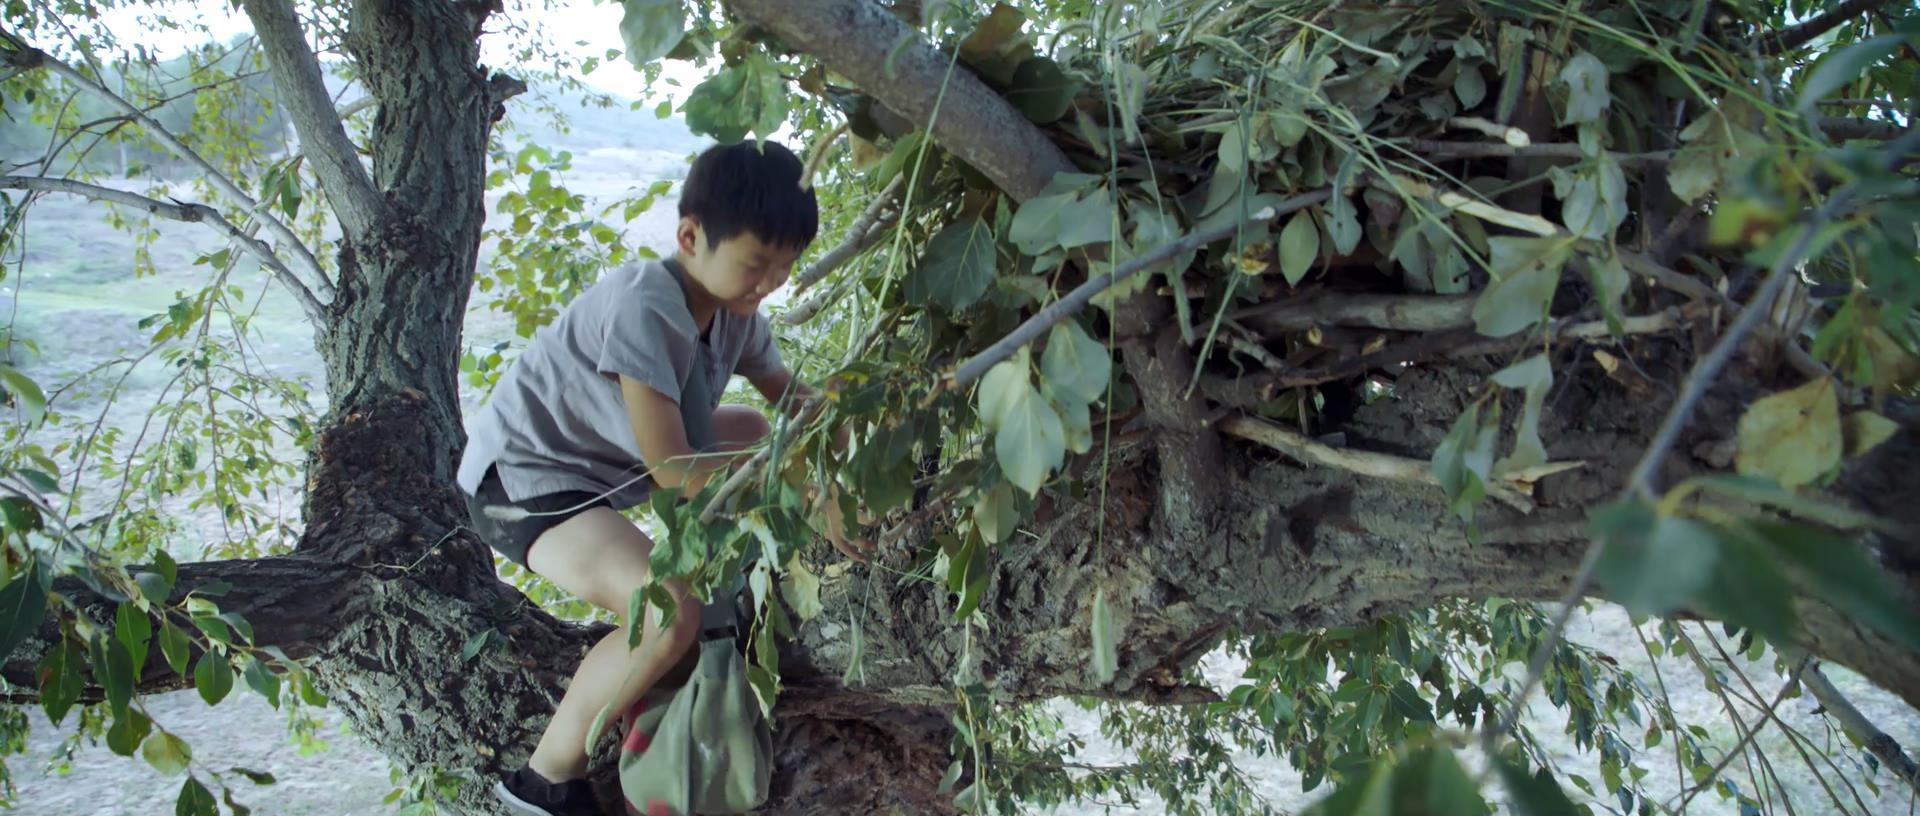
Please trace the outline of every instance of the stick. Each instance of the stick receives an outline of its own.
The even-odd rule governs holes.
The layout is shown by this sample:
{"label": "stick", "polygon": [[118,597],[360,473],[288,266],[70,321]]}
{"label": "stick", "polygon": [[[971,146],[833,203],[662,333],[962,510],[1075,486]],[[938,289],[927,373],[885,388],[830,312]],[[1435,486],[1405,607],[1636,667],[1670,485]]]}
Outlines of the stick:
{"label": "stick", "polygon": [[208,224],[254,256],[291,292],[317,328],[324,329],[327,324],[326,310],[307,287],[287,268],[266,244],[231,223],[215,209],[203,204],[165,202],[127,191],[60,178],[32,176],[0,176],[0,189],[21,189],[44,192],[60,192],[136,208],[151,214],[183,222]]}
{"label": "stick", "polygon": [[[1431,472],[1425,461],[1368,451],[1336,448],[1312,440],[1296,432],[1260,419],[1244,416],[1233,416],[1222,420],[1216,426],[1221,432],[1265,445],[1304,463],[1321,465],[1375,478],[1440,487],[1440,482]],[[1529,496],[1503,481],[1493,480],[1486,484],[1488,495],[1524,513],[1530,513],[1536,508]],[[1554,463],[1556,467],[1545,472],[1557,472],[1577,467],[1579,463]]]}
{"label": "stick", "polygon": [[[1103,274],[1091,278],[1064,297],[1045,307],[1020,326],[985,350],[963,363],[952,376],[952,387],[963,387],[982,376],[987,370],[1083,307],[1094,297],[1120,280],[1175,256],[1229,236],[1240,230],[1244,224],[1236,222],[1193,233],[1128,261]],[[1252,214],[1247,223],[1266,221],[1327,200],[1333,195],[1330,188],[1294,196]]]}

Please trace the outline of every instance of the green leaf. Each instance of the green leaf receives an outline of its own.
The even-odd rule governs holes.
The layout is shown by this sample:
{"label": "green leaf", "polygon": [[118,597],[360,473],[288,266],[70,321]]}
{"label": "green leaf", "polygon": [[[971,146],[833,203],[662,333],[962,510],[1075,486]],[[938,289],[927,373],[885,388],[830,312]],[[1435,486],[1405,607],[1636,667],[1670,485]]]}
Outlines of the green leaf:
{"label": "green leaf", "polygon": [[1087,403],[1071,399],[1062,400],[1058,395],[1051,395],[1048,402],[1059,413],[1066,436],[1067,450],[1076,453],[1087,453],[1092,449],[1093,441],[1090,410]]}
{"label": "green leaf", "polygon": [[1841,420],[1845,446],[1845,457],[1851,458],[1863,455],[1898,433],[1899,427],[1894,421],[1872,411],[1860,410],[1847,415]]}
{"label": "green leaf", "polygon": [[[466,638],[459,654],[459,659],[462,664],[469,662],[480,653],[491,640],[495,630],[491,627],[475,632]],[[632,624],[638,619],[638,605],[644,593],[640,590],[636,590],[630,599],[629,613],[626,623],[629,633],[629,648],[634,647],[636,638],[634,633],[639,629]]]}
{"label": "green leaf", "polygon": [[1771,478],[1784,487],[1791,488],[1814,482],[1839,464],[1844,442],[1838,411],[1838,398],[1831,377],[1821,377],[1793,389],[1768,396],[1754,402],[1739,420],[1737,434],[1736,471],[1743,475]]}
{"label": "green leaf", "polygon": [[145,571],[134,574],[134,579],[144,598],[151,604],[158,606],[164,606],[170,596],[172,589],[172,582],[163,575]]}
{"label": "green leaf", "polygon": [[937,789],[937,793],[944,794],[950,792],[959,779],[963,771],[963,760],[956,759],[951,763],[941,779]]}
{"label": "green leaf", "polygon": [[194,684],[200,695],[209,706],[216,705],[223,700],[232,689],[234,679],[231,667],[225,657],[210,649],[202,654],[194,669]]}
{"label": "green leaf", "polygon": [[1494,421],[1483,425],[1480,419],[1480,406],[1476,403],[1461,414],[1434,453],[1429,468],[1451,501],[1450,509],[1465,521],[1472,521],[1474,505],[1484,496],[1486,483],[1491,477],[1493,466],[1493,446],[1497,439],[1498,424],[1496,408]]}
{"label": "green leaf", "polygon": [[1562,220],[1569,231],[1578,236],[1595,240],[1606,240],[1623,223],[1628,213],[1626,181],[1620,165],[1606,154],[1602,154],[1593,172],[1576,175],[1557,168],[1550,171],[1555,186],[1555,196],[1562,201]]}
{"label": "green leaf", "polygon": [[4,529],[10,529],[19,533],[25,533],[42,529],[43,522],[39,508],[32,502],[20,496],[8,496],[0,499],[0,521],[4,521]]}
{"label": "green leaf", "polygon": [[1495,465],[1495,473],[1508,473],[1544,464],[1548,458],[1539,434],[1540,416],[1544,402],[1553,382],[1550,362],[1546,354],[1539,354],[1495,373],[1492,378],[1495,383],[1505,387],[1524,391],[1525,398],[1523,414],[1512,454]]}
{"label": "green leaf", "polygon": [[190,776],[183,785],[176,803],[175,816],[218,816],[218,804],[208,789],[194,777]]}
{"label": "green leaf", "polygon": [[123,602],[118,606],[114,631],[115,636],[125,648],[130,661],[130,676],[137,678],[140,674],[151,643],[152,625],[147,615],[131,602]]}
{"label": "green leaf", "polygon": [[771,718],[778,695],[778,679],[766,669],[758,665],[748,665],[746,671],[747,679],[764,716]]}
{"label": "green leaf", "polygon": [[1020,11],[1004,3],[996,3],[990,13],[979,21],[958,47],[959,57],[979,75],[999,85],[1005,85],[1011,82],[1018,66],[1032,56],[1032,45],[1022,32],[1026,18]]}
{"label": "green leaf", "polygon": [[1332,239],[1334,251],[1342,256],[1353,253],[1364,236],[1364,229],[1357,217],[1356,210],[1348,196],[1342,194],[1333,196],[1326,206],[1328,236]]}
{"label": "green leaf", "polygon": [[1478,787],[1465,771],[1452,751],[1429,746],[1414,750],[1397,768],[1393,782],[1394,806],[1392,812],[1398,814],[1430,814],[1450,816],[1469,816],[1486,813],[1489,807],[1479,794]]}
{"label": "green leaf", "polygon": [[1920,616],[1915,615],[1912,604],[1882,568],[1855,543],[1808,526],[1774,522],[1752,521],[1746,525],[1812,588],[1814,594],[1853,618],[1901,643],[1907,649],[1920,650]]}
{"label": "green leaf", "polygon": [[1006,539],[1016,527],[1018,520],[1014,497],[1010,485],[999,483],[981,493],[973,505],[974,519],[983,539],[990,544],[996,544]]}
{"label": "green leaf", "polygon": [[40,701],[50,723],[56,726],[60,725],[65,715],[79,699],[84,687],[82,671],[85,661],[84,657],[63,634],[60,644],[48,651],[39,667]]}
{"label": "green leaf", "polygon": [[166,661],[175,672],[183,677],[187,676],[190,653],[190,639],[185,633],[163,618],[159,638],[159,644]]}
{"label": "green leaf", "polygon": [[1829,51],[1814,64],[1802,85],[1797,107],[1801,113],[1811,113],[1819,102],[1827,96],[1860,78],[1869,67],[1890,55],[1907,39],[1900,34],[1889,34],[1857,42],[1840,49]]}
{"label": "green leaf", "polygon": [[236,766],[229,770],[246,778],[257,785],[274,785],[277,781],[276,777],[270,772],[253,770]]}
{"label": "green leaf", "polygon": [[29,568],[19,572],[4,587],[0,587],[0,662],[4,662],[18,644],[37,631],[47,609],[47,588],[50,578],[42,561],[36,558]]}
{"label": "green leaf", "polygon": [[1775,644],[1794,643],[1798,628],[1791,588],[1775,562],[1775,558],[1763,540],[1719,530],[1718,543],[1720,555],[1710,581],[1698,598],[1712,616],[1747,627]]}
{"label": "green leaf", "polygon": [[1561,268],[1569,253],[1565,241],[1551,238],[1516,238],[1503,236],[1490,239],[1492,273],[1498,278],[1476,300],[1472,313],[1478,332],[1489,337],[1505,337],[1519,332],[1539,322],[1545,315],[1557,286]]}
{"label": "green leaf", "polygon": [[1588,267],[1589,281],[1594,291],[1594,298],[1614,335],[1622,335],[1621,308],[1624,296],[1631,283],[1630,276],[1617,254],[1601,259],[1590,257]]}
{"label": "green leaf", "polygon": [[142,742],[151,731],[151,720],[137,709],[128,709],[115,715],[113,722],[107,733],[108,748],[118,756],[133,757],[139,750]]}
{"label": "green leaf", "polygon": [[249,687],[266,699],[274,709],[278,709],[280,700],[280,678],[259,659],[250,657],[243,670],[243,676]]}
{"label": "green leaf", "polygon": [[1030,347],[1024,346],[1010,358],[994,365],[981,379],[977,393],[979,417],[989,430],[998,430],[1013,411],[1023,392],[1031,390],[1028,372],[1031,358]]}
{"label": "green leaf", "polygon": [[1683,202],[1691,204],[1711,192],[1719,180],[1719,169],[1715,160],[1716,148],[1697,145],[1681,149],[1668,167],[1668,184],[1674,195]]}
{"label": "green leaf", "polygon": [[802,560],[795,558],[788,567],[780,582],[782,595],[801,621],[809,621],[819,616],[823,610],[820,594],[821,581]]}
{"label": "green leaf", "polygon": [[[1019,358],[996,365],[981,382],[982,417],[994,431],[996,456],[1002,470],[1013,484],[1036,495],[1048,472],[1063,463],[1065,451],[1065,431],[1060,417],[1033,386],[1026,372],[1027,362]],[[1011,370],[1001,368],[1009,362],[1016,363]]]}
{"label": "green leaf", "polygon": [[46,472],[27,468],[22,468],[14,471],[34,489],[42,493],[55,494],[61,493],[62,489],[56,477]]}
{"label": "green leaf", "polygon": [[1595,514],[1593,526],[1605,545],[1595,573],[1610,598],[1635,615],[1663,615],[1683,606],[1710,582],[1720,555],[1719,540],[1712,527],[1694,520],[1670,516],[1657,516],[1642,502],[1626,502],[1612,505]]}
{"label": "green leaf", "polygon": [[786,117],[790,102],[780,70],[763,54],[755,51],[739,64],[721,71],[701,82],[689,95],[682,108],[690,130],[696,134],[709,135],[722,144],[738,143],[750,132],[764,139],[778,129]]}
{"label": "green leaf", "polygon": [[1115,626],[1112,611],[1107,601],[1104,587],[1096,590],[1091,617],[1091,641],[1092,645],[1091,670],[1096,683],[1103,686],[1111,682],[1118,669]]}
{"label": "green leaf", "polygon": [[1575,816],[1579,813],[1561,788],[1544,769],[1537,775],[1527,773],[1524,769],[1502,755],[1495,759],[1499,774],[1509,790],[1511,802],[1518,816]]}
{"label": "green leaf", "polygon": [[1611,99],[1608,89],[1608,71],[1600,60],[1588,53],[1581,52],[1570,58],[1559,74],[1560,81],[1568,87],[1568,106],[1561,120],[1562,125],[1594,121],[1600,118],[1610,104]]}
{"label": "green leaf", "polygon": [[1292,216],[1281,234],[1279,242],[1279,258],[1282,272],[1290,285],[1297,285],[1318,261],[1320,250],[1320,233],[1309,211],[1304,210]]}
{"label": "green leaf", "polygon": [[1488,90],[1486,82],[1477,64],[1457,59],[1456,64],[1460,68],[1453,85],[1453,90],[1463,109],[1469,110],[1478,106],[1485,100]]}
{"label": "green leaf", "polygon": [[1085,404],[1097,401],[1105,396],[1111,377],[1111,356],[1106,347],[1088,335],[1078,323],[1070,319],[1057,324],[1049,333],[1048,345],[1042,355],[1041,372],[1044,382],[1055,394]]}
{"label": "green leaf", "polygon": [[1015,71],[1006,97],[1012,105],[1036,124],[1048,124],[1061,118],[1066,112],[1079,88],[1079,82],[1065,74],[1053,60],[1045,57],[1036,57],[1022,62]]}
{"label": "green leaf", "polygon": [[619,28],[625,47],[626,57],[634,67],[641,68],[666,56],[683,39],[685,26],[685,9],[682,0],[623,0],[623,15]]}
{"label": "green leaf", "polygon": [[142,757],[163,775],[170,776],[186,772],[191,755],[189,746],[178,737],[161,730],[149,736],[141,746]]}
{"label": "green leaf", "polygon": [[0,389],[11,395],[14,403],[24,412],[28,425],[37,425],[46,417],[46,399],[44,394],[36,383],[10,366],[0,365]]}
{"label": "green leaf", "polygon": [[991,227],[978,217],[962,219],[948,225],[927,242],[920,260],[905,282],[906,295],[909,300],[923,306],[938,304],[950,312],[957,312],[974,303],[984,294],[993,278],[996,258],[994,237]]}
{"label": "green leaf", "polygon": [[593,755],[595,747],[601,736],[610,717],[613,713],[613,705],[611,701],[601,707],[592,721],[587,733],[583,750],[589,756]]}

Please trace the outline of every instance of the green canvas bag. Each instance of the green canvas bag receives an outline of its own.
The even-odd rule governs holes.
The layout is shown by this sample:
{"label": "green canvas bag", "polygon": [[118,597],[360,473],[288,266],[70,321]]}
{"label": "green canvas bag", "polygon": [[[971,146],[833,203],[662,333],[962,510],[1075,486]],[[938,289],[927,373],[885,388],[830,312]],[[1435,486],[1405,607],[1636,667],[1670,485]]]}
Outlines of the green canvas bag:
{"label": "green canvas bag", "polygon": [[751,613],[749,594],[737,591],[717,594],[714,602],[703,605],[694,667],[684,685],[651,689],[626,713],[619,765],[621,785],[628,813],[638,816],[681,816],[747,813],[767,800],[772,768],[772,733],[748,682],[740,642]]}

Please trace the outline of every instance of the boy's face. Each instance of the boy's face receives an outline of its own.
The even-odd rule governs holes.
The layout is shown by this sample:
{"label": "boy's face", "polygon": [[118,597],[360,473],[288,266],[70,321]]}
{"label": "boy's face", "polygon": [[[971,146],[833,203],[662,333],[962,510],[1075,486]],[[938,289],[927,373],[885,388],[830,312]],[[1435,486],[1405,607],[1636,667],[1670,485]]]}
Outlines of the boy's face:
{"label": "boy's face", "polygon": [[723,240],[716,246],[710,245],[702,228],[692,218],[682,220],[679,231],[680,247],[689,274],[723,308],[741,315],[753,314],[765,298],[786,283],[803,248],[781,247],[765,243],[751,232],[742,232]]}

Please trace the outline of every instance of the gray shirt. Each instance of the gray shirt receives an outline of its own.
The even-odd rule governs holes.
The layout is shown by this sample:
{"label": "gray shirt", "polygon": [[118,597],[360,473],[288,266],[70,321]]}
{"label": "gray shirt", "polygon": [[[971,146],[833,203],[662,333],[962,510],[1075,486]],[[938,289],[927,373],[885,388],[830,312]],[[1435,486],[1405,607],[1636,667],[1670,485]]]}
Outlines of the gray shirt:
{"label": "gray shirt", "polygon": [[614,269],[580,294],[552,323],[537,330],[525,352],[504,372],[490,398],[469,423],[467,443],[458,473],[459,486],[474,495],[490,466],[495,469],[510,500],[566,491],[605,493],[616,508],[642,503],[653,486],[650,478],[620,486],[646,470],[619,385],[619,375],[632,377],[680,404],[690,443],[697,451],[711,444],[710,419],[731,374],[752,378],[779,371],[783,366],[764,315],[739,316],[723,309],[716,313],[705,337],[698,333],[679,281],[677,264],[646,260]]}

